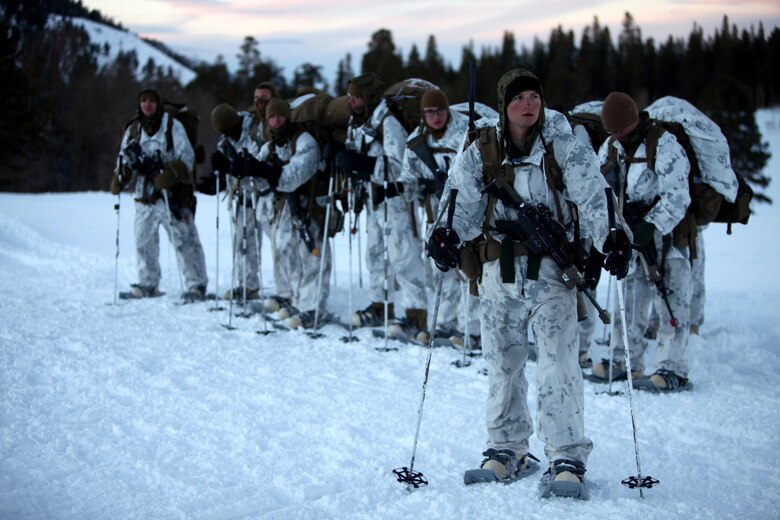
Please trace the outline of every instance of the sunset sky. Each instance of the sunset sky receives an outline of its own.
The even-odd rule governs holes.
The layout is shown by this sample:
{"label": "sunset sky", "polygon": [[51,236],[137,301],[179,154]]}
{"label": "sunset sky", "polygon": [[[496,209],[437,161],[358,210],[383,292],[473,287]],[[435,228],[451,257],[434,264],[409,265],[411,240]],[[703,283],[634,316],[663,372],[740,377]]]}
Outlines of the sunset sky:
{"label": "sunset sky", "polygon": [[289,78],[295,68],[306,61],[322,66],[326,81],[333,82],[338,61],[351,52],[354,72],[360,73],[360,62],[372,33],[381,28],[390,29],[397,48],[406,59],[413,43],[423,53],[429,35],[435,35],[440,54],[454,66],[459,66],[463,46],[472,40],[478,55],[481,48],[499,46],[505,31],[514,32],[518,48],[524,44],[530,47],[535,36],[546,42],[552,29],[560,24],[566,30],[574,30],[578,41],[583,27],[589,25],[596,15],[616,38],[626,10],[632,14],[643,35],[661,41],[671,35],[687,37],[696,21],[708,36],[720,25],[724,14],[742,30],[762,22],[767,33],[780,25],[780,2],[776,0],[735,1],[727,0],[536,0],[364,0],[359,2],[336,0],[82,0],[86,7],[97,10],[136,33],[162,41],[181,54],[213,62],[220,53],[233,70],[236,62],[235,57],[245,36],[250,35],[257,39],[262,57],[273,59]]}

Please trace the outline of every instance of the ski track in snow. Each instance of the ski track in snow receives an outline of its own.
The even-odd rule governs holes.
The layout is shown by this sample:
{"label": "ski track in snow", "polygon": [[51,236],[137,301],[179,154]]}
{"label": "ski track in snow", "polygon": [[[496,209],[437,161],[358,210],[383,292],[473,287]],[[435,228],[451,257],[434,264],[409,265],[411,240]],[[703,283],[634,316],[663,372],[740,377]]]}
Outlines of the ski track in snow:
{"label": "ski track in snow", "polygon": [[[462,472],[478,465],[485,442],[484,407],[487,379],[478,373],[485,364],[477,357],[467,369],[450,365],[462,356],[453,349],[434,349],[415,463],[431,484],[411,493],[393,479],[392,469],[409,465],[418,411],[426,350],[402,344],[397,352],[376,352],[383,342],[364,330],[354,331],[360,342],[343,343],[344,329],[327,324],[323,339],[312,339],[297,330],[261,336],[262,318],[232,318],[236,330],[226,330],[227,311],[211,312],[214,302],[179,305],[180,287],[167,238],[161,240],[164,297],[113,304],[116,198],[104,193],[30,195],[0,194],[0,272],[3,278],[0,324],[0,518],[49,519],[187,518],[210,519],[288,519],[507,518],[637,518],[776,518],[780,494],[780,462],[778,458],[780,339],[780,280],[773,265],[780,252],[777,239],[780,209],[760,205],[749,226],[736,226],[730,238],[719,224],[706,231],[708,300],[702,338],[693,338],[688,353],[694,390],[665,396],[634,392],[642,473],[662,481],[642,498],[619,483],[636,472],[627,394],[606,396],[606,386],[586,382],[586,428],[595,445],[588,466],[591,501],[536,498],[539,473],[511,485],[463,486]],[[131,202],[122,195],[118,287],[124,291],[135,278]],[[336,239],[336,280],[328,307],[344,320],[348,319],[348,251],[345,237]],[[214,292],[215,198],[201,196],[197,218]],[[780,110],[762,110],[756,117],[774,155],[767,170],[772,177],[780,168]],[[219,292],[226,290],[230,273],[230,224],[221,208]],[[367,290],[357,287],[357,250],[355,242],[353,309],[368,304]],[[529,406],[535,408],[535,364],[528,364]],[[272,280],[267,244],[263,252],[264,279]],[[544,460],[543,446],[534,435],[530,451]],[[606,347],[594,345],[590,353],[595,361],[606,355]],[[612,390],[626,391],[625,383],[615,383]],[[646,366],[654,366],[651,347]],[[780,193],[775,180],[769,194]],[[599,288],[604,302],[606,283]]]}

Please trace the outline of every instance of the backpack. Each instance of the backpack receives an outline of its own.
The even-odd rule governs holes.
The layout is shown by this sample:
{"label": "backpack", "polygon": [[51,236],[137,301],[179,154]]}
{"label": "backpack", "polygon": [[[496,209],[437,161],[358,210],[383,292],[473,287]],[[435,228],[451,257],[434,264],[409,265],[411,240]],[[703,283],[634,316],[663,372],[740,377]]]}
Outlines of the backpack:
{"label": "backpack", "polygon": [[[292,153],[295,154],[295,143],[299,135],[304,131],[310,133],[319,144],[325,166],[323,170],[316,173],[312,179],[296,190],[297,193],[308,197],[307,211],[318,221],[321,230],[324,226],[326,208],[317,203],[317,199],[327,196],[331,174],[337,173],[333,163],[335,152],[345,140],[350,113],[350,109],[346,95],[335,98],[324,92],[312,92],[299,97],[291,101],[291,122],[296,127],[292,138]],[[331,212],[327,234],[331,238],[342,229],[344,220],[343,214],[332,201]]]}
{"label": "backpack", "polygon": [[[173,146],[172,128],[174,119],[178,120],[183,126],[186,134],[195,154],[195,164],[201,164],[205,159],[205,151],[203,145],[198,144],[198,132],[200,119],[196,112],[187,108],[186,104],[171,102],[163,99],[162,104],[163,111],[169,114],[168,122],[166,130],[166,146],[167,150],[171,150]],[[122,135],[128,127],[132,127],[130,136],[134,138],[138,136],[140,132],[140,122],[137,114],[122,127]]]}
{"label": "backpack", "polygon": [[609,134],[604,128],[600,115],[582,112],[574,113],[567,114],[567,118],[573,129],[577,125],[581,125],[586,131],[590,139],[593,148],[597,153],[603,143],[609,138]]}
{"label": "backpack", "polygon": [[438,89],[437,86],[425,80],[417,78],[406,79],[394,84],[385,90],[382,96],[389,110],[398,120],[407,132],[410,133],[422,123],[422,114],[420,106],[422,96],[427,90]]}
{"label": "backpack", "polygon": [[[749,204],[754,194],[743,178],[731,169],[729,145],[717,124],[687,101],[667,95],[646,108],[655,125],[673,134],[684,149],[690,164],[689,185],[691,197],[690,212],[694,215],[697,225],[712,223],[727,223],[727,233],[731,234],[731,224],[736,223],[747,224],[750,214]],[[654,155],[655,149],[647,155]]]}

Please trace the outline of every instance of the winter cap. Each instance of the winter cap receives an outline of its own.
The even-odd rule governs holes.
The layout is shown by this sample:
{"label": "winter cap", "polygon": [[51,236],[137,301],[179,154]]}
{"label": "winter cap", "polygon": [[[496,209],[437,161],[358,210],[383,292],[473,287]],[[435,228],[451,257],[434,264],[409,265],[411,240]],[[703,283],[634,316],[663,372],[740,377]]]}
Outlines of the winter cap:
{"label": "winter cap", "polygon": [[143,90],[139,93],[138,98],[139,104],[143,100],[150,99],[154,101],[160,105],[161,97],[159,93],[154,89],[149,88]]}
{"label": "winter cap", "polygon": [[421,109],[428,108],[449,108],[449,102],[445,93],[439,89],[430,89],[425,92],[421,98]]}
{"label": "winter cap", "polygon": [[281,98],[272,98],[268,103],[266,107],[266,119],[269,119],[273,116],[282,115],[289,121],[291,117],[291,112],[289,103],[285,100]]}
{"label": "winter cap", "polygon": [[366,113],[371,114],[379,103],[384,90],[384,85],[380,78],[374,73],[367,73],[362,75],[354,77],[349,81],[347,92],[354,97],[360,97],[366,99]]}
{"label": "winter cap", "polygon": [[606,131],[611,132],[620,132],[640,119],[637,106],[633,99],[628,95],[624,93],[616,91],[609,94],[605,100],[601,113],[602,122]]}
{"label": "winter cap", "polygon": [[214,129],[223,133],[237,125],[242,120],[236,111],[230,104],[224,103],[216,106],[211,113],[211,119]]}
{"label": "winter cap", "polygon": [[538,78],[530,72],[520,69],[523,72],[507,86],[504,95],[504,106],[506,107],[515,96],[520,93],[527,90],[533,90],[543,97],[543,90],[540,82]]}

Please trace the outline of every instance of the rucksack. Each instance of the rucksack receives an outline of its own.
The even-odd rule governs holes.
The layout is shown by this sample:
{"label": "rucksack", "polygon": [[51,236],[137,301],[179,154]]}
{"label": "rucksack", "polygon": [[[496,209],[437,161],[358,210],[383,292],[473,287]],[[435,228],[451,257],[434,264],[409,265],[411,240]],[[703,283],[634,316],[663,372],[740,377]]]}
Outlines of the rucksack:
{"label": "rucksack", "polygon": [[[731,234],[731,224],[736,222],[746,224],[750,214],[749,204],[753,194],[745,180],[731,168],[729,144],[718,125],[702,112],[685,100],[671,96],[666,96],[657,100],[647,107],[647,113],[669,131],[673,132],[686,150],[691,166],[691,175],[698,175],[697,183],[704,182],[723,198],[717,212],[713,203],[707,215],[707,210],[697,209],[697,222],[702,223],[709,219],[711,222],[728,224],[727,233]],[[692,198],[699,197],[699,193],[691,192]],[[673,126],[669,123],[678,123],[681,127]]]}
{"label": "rucksack", "polygon": [[[195,156],[195,163],[200,165],[205,159],[205,151],[203,145],[198,144],[198,132],[200,119],[196,112],[187,108],[186,104],[173,102],[163,99],[162,104],[163,111],[169,114],[168,122],[166,130],[166,146],[167,150],[171,150],[173,146],[172,128],[174,119],[178,120],[183,126],[188,139],[193,149]],[[128,127],[132,127],[130,136],[134,138],[138,136],[140,131],[140,123],[137,114],[123,126],[122,135]]]}
{"label": "rucksack", "polygon": [[389,110],[398,120],[407,132],[410,133],[422,123],[422,114],[420,106],[422,96],[427,90],[438,89],[437,86],[425,80],[417,78],[406,79],[394,84],[385,90],[382,96]]}
{"label": "rucksack", "polygon": [[[295,144],[299,135],[305,131],[312,135],[318,143],[325,165],[323,170],[316,173],[314,177],[298,188],[297,193],[308,197],[307,210],[323,229],[325,220],[325,208],[317,203],[317,199],[327,196],[331,174],[336,174],[333,162],[336,149],[344,142],[350,114],[350,109],[346,95],[335,98],[324,92],[310,92],[291,101],[291,122],[295,127],[292,138],[292,153],[295,154]],[[332,237],[343,228],[343,214],[332,201],[327,237]]]}
{"label": "rucksack", "polygon": [[573,129],[577,125],[581,125],[587,132],[594,150],[598,152],[603,142],[609,138],[609,134],[604,128],[600,115],[588,113],[580,112],[578,113],[571,113],[566,116]]}

